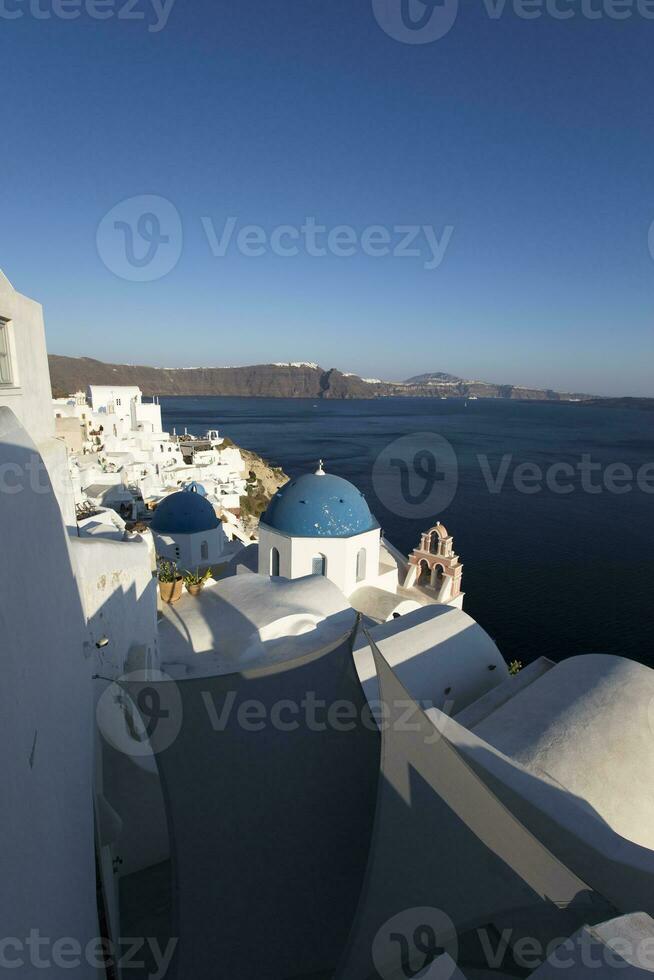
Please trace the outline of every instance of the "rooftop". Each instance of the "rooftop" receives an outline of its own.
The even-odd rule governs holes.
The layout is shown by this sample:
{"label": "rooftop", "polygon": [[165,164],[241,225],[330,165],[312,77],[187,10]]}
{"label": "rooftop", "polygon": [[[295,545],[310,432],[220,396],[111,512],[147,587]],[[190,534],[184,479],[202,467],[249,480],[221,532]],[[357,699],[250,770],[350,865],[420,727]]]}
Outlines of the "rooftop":
{"label": "rooftop", "polygon": [[280,532],[296,537],[332,537],[349,537],[380,528],[371,512],[363,494],[350,482],[340,477],[325,473],[321,465],[315,474],[305,474],[287,483],[275,494],[261,520],[262,524]]}
{"label": "rooftop", "polygon": [[211,503],[196,490],[192,489],[186,489],[165,497],[157,507],[152,522],[152,530],[158,533],[169,534],[193,534],[213,530],[219,526],[220,522]]}

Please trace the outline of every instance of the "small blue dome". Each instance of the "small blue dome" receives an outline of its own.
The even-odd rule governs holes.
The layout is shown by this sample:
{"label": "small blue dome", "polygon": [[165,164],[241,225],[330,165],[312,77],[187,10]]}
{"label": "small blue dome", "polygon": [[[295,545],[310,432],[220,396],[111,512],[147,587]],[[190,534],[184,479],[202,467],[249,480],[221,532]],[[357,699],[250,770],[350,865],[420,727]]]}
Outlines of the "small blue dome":
{"label": "small blue dome", "polygon": [[165,497],[157,507],[151,525],[153,531],[164,534],[194,534],[212,530],[220,526],[220,522],[211,503],[196,490],[186,489]]}
{"label": "small blue dome", "polygon": [[314,474],[306,474],[290,481],[276,493],[261,519],[261,523],[280,532],[298,537],[346,538],[379,528],[369,508],[363,495],[354,485],[342,478],[320,471]]}
{"label": "small blue dome", "polygon": [[187,484],[183,486],[183,491],[188,492],[192,492],[197,493],[204,497],[208,496],[206,488],[202,484],[195,481],[192,481]]}

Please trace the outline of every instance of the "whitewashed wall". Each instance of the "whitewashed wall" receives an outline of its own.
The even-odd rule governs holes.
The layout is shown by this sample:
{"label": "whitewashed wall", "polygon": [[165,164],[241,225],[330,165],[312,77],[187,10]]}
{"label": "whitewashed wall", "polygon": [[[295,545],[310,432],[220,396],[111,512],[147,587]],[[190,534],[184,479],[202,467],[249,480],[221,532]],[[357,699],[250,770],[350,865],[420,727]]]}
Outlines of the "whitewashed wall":
{"label": "whitewashed wall", "polygon": [[73,526],[75,519],[74,497],[67,464],[67,452],[64,443],[55,439],[55,422],[52,407],[52,396],[47,354],[42,306],[17,292],[0,271],[0,319],[8,322],[8,333],[13,379],[12,386],[0,386],[0,405],[11,410],[35,444],[48,474],[42,481],[33,470],[27,474],[30,485],[45,484],[49,478],[54,488],[67,524]]}
{"label": "whitewashed wall", "polygon": [[[13,946],[4,948],[5,956],[19,965],[11,971],[13,978],[33,978],[37,973],[26,941],[34,930],[50,941],[39,950],[42,959],[49,959],[50,967],[39,971],[48,977],[93,980],[100,974],[82,955],[80,966],[58,966],[54,941],[69,939],[84,949],[99,933],[96,909],[92,784],[93,720],[91,681],[93,661],[85,642],[85,623],[60,510],[52,489],[38,491],[27,482],[18,494],[0,493],[0,536],[3,560],[0,564],[0,675],[0,768],[3,776],[0,797],[0,903],[3,937],[11,937]],[[0,466],[24,467],[38,455],[36,447],[11,411],[0,406]]]}
{"label": "whitewashed wall", "polygon": [[[160,534],[156,532],[152,532],[157,553],[161,557],[174,561],[181,572],[192,571],[199,567],[218,563],[222,560],[227,541],[227,537],[221,525],[215,529],[191,535],[185,534]],[[202,552],[203,543],[207,544],[207,557],[203,557]]]}
{"label": "whitewashed wall", "polygon": [[[362,585],[377,583],[379,579],[380,533],[377,529],[348,538],[319,538],[291,537],[273,530],[262,524],[260,528],[259,553],[259,574],[271,575],[271,551],[275,546],[280,554],[280,576],[288,578],[301,578],[312,574],[313,557],[324,555],[326,559],[326,576],[347,596]],[[363,548],[366,553],[365,578],[357,582],[357,555]]]}
{"label": "whitewashed wall", "polygon": [[132,541],[122,542],[101,539],[79,538],[71,540],[71,548],[77,582],[87,622],[88,640],[93,649],[98,672],[112,679],[119,676],[126,670],[130,649],[137,646],[145,647],[149,663],[155,665],[157,657],[157,585],[151,569],[151,557],[147,543],[136,536]]}
{"label": "whitewashed wall", "polygon": [[54,420],[51,405],[51,388],[47,358],[43,312],[40,304],[20,294],[0,274],[0,318],[9,321],[9,332],[14,378],[14,384],[10,387],[0,387],[0,404],[11,409],[35,443],[54,437]]}

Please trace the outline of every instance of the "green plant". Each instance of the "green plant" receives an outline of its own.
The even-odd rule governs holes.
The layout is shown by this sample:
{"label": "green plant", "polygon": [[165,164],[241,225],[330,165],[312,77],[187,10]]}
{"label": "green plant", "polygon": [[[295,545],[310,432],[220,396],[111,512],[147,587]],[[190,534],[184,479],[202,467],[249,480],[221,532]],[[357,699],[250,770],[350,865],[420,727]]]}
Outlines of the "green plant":
{"label": "green plant", "polygon": [[208,568],[201,576],[197,568],[195,574],[187,570],[184,575],[184,582],[187,587],[203,585],[212,577],[213,572],[212,568]]}
{"label": "green plant", "polygon": [[159,558],[157,561],[157,575],[159,582],[166,583],[173,583],[179,580],[180,576],[176,565],[174,562],[164,558]]}
{"label": "green plant", "polygon": [[509,663],[509,671],[510,675],[514,676],[518,674],[523,668],[522,661],[514,660]]}

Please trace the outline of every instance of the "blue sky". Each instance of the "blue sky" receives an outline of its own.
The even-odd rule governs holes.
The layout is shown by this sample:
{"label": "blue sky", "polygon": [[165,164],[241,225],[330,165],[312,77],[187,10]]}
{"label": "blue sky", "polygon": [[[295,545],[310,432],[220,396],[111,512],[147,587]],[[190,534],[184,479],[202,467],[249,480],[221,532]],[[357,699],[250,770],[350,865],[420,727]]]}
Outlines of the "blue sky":
{"label": "blue sky", "polygon": [[[17,288],[44,303],[50,351],[132,363],[187,366],[309,360],[374,377],[401,379],[432,369],[488,380],[611,394],[654,394],[654,264],[647,238],[654,216],[654,23],[633,7],[627,20],[615,20],[610,0],[583,0],[601,15],[584,17],[581,0],[556,0],[573,18],[559,21],[551,12],[527,21],[508,2],[501,16],[489,17],[490,0],[465,0],[450,31],[432,43],[405,44],[384,32],[372,6],[387,3],[391,20],[399,0],[240,0],[236,3],[174,0],[164,27],[151,0],[106,0],[90,13],[85,0],[64,0],[77,19],[56,17],[60,0],[0,0],[0,50],[3,68],[3,162],[0,186],[0,265]],[[418,256],[397,256],[401,227],[429,228],[436,242],[448,242],[437,268],[422,230],[411,243]],[[133,281],[157,269],[126,263],[127,239],[141,262],[162,234],[169,237],[158,258],[168,273],[150,281]],[[309,217],[325,228],[326,255],[309,255],[300,229]],[[257,258],[238,248],[237,237],[250,224],[267,236]],[[344,225],[355,254],[334,254],[326,235]],[[235,231],[225,255],[213,255],[208,227],[218,239],[231,216]],[[297,255],[275,254],[269,235],[287,225],[286,245],[297,244]],[[366,235],[385,244],[390,255],[365,254]],[[426,11],[420,0],[409,0],[413,15]]]}

